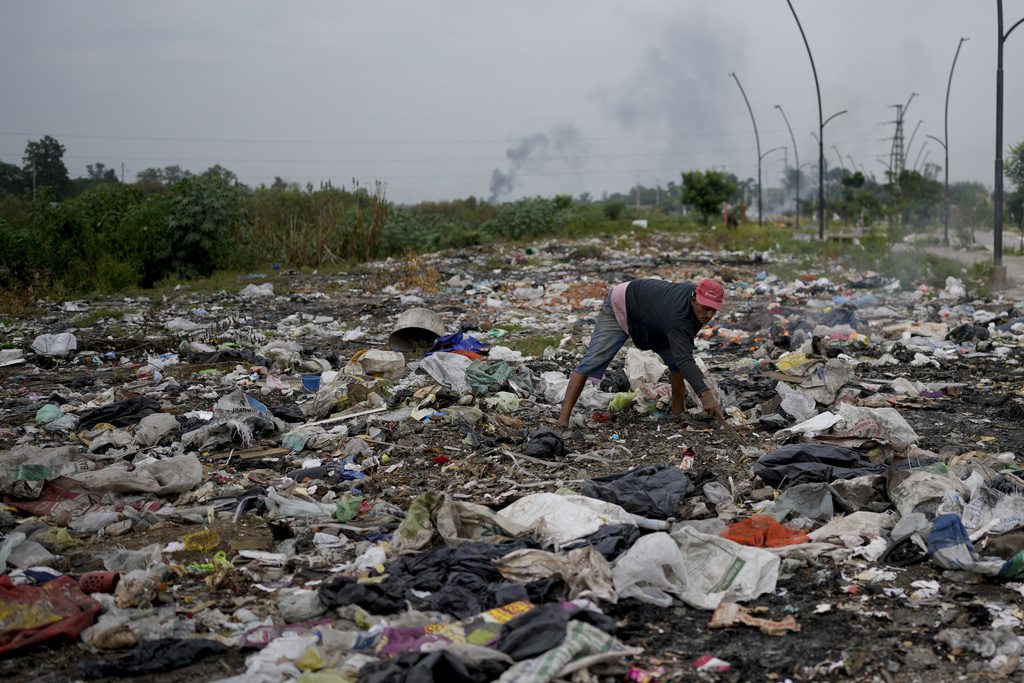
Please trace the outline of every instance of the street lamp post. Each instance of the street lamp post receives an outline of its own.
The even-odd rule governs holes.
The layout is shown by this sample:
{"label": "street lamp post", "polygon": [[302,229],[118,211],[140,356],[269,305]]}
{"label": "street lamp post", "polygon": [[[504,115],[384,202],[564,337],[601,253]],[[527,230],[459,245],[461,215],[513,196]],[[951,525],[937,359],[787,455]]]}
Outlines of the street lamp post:
{"label": "street lamp post", "polygon": [[926,139],[922,144],[916,157],[912,170],[916,172],[918,171],[918,163],[921,159],[922,154],[927,146],[928,141]]}
{"label": "street lamp post", "polygon": [[786,0],[800,31],[811,64],[816,90],[818,106],[819,122],[818,148],[819,154],[819,204],[818,208],[819,218],[819,240],[824,240],[825,222],[826,214],[824,200],[824,128],[826,123],[839,114],[835,114],[827,120],[823,120],[823,110],[820,86],[812,53],[805,33],[793,6],[791,0]]}
{"label": "street lamp post", "polygon": [[834,144],[831,147],[836,154],[838,158],[840,163],[840,167],[845,171],[846,169],[844,161],[842,156],[838,149]]}
{"label": "street lamp post", "polygon": [[944,127],[944,140],[940,140],[934,136],[928,135],[927,137],[939,143],[943,148],[945,157],[944,164],[944,231],[943,244],[949,247],[949,218],[950,210],[949,187],[949,160],[948,137],[948,118],[949,102],[952,79],[959,54],[963,43],[970,39],[961,36],[953,60],[948,78],[945,104]]}
{"label": "street lamp post", "polygon": [[763,222],[762,189],[762,182],[761,163],[762,155],[760,150],[759,137],[756,121],[751,105],[739,80],[735,73],[732,72],[728,75],[733,78],[740,90],[750,114],[754,130],[758,157],[757,172],[758,170],[758,226],[761,227]]}
{"label": "street lamp post", "polygon": [[787,126],[792,142],[794,152],[796,171],[796,223],[796,229],[799,233],[800,219],[800,166],[796,142],[793,134],[792,129],[784,112],[780,105],[774,105],[774,108],[779,110]]}
{"label": "street lamp post", "polygon": [[916,125],[911,135],[907,144],[905,157],[906,156],[908,159],[911,152],[912,145],[918,131],[921,125],[924,122],[922,118]]}
{"label": "street lamp post", "polygon": [[1003,183],[1003,158],[1002,154],[1003,120],[1003,46],[1012,31],[1024,22],[1024,18],[1020,19],[1004,33],[1003,28],[1003,9],[1002,0],[998,0],[997,9],[997,24],[998,36],[996,90],[996,149],[994,195],[995,212],[993,246],[992,284],[997,290],[1006,286],[1006,268],[1002,263]]}

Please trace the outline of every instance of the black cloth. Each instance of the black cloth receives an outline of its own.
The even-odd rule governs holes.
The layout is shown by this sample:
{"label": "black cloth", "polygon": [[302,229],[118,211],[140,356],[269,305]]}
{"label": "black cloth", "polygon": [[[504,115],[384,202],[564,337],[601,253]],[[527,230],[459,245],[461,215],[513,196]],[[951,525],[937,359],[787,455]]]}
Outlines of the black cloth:
{"label": "black cloth", "polygon": [[376,615],[394,614],[403,611],[406,607],[404,596],[406,591],[403,582],[395,580],[390,576],[379,583],[357,583],[353,577],[342,576],[322,584],[318,589],[318,595],[321,602],[330,609],[355,604]]}
{"label": "black cloth", "polygon": [[630,548],[638,539],[640,535],[638,528],[630,524],[613,524],[602,526],[594,533],[569,545],[563,546],[564,551],[587,546],[592,546],[608,560],[611,561]]}
{"label": "black cloth", "polygon": [[661,280],[641,279],[629,282],[625,294],[628,332],[637,348],[643,350],[662,350],[669,349],[677,367],[686,380],[698,395],[707,388],[702,374],[693,358],[694,339],[702,326],[693,309],[692,299],[697,287],[692,283],[673,283]]}
{"label": "black cloth", "polygon": [[652,466],[631,471],[588,480],[582,485],[582,495],[617,504],[629,512],[646,517],[665,519],[679,516],[679,505],[683,498],[694,491],[694,486],[687,476],[675,466],[656,467]]}
{"label": "black cloth", "polygon": [[294,402],[290,402],[281,405],[269,407],[272,415],[288,423],[304,423],[306,418],[298,404]]}
{"label": "black cloth", "polygon": [[776,488],[805,483],[830,483],[838,479],[849,479],[872,474],[882,474],[888,471],[888,466],[876,462],[869,457],[850,449],[827,444],[809,443],[811,444],[792,444],[760,457],[753,467],[754,474],[767,484]]}
{"label": "black cloth", "polygon": [[134,675],[172,671],[192,664],[212,655],[218,655],[228,650],[228,646],[216,641],[201,638],[193,639],[162,638],[142,641],[126,656],[112,661],[100,660],[78,664],[84,678],[91,679],[120,675]]}
{"label": "black cloth", "polygon": [[[358,583],[351,577],[338,577],[321,585],[318,591],[321,602],[330,609],[355,603],[375,615],[393,614],[407,609],[407,601],[418,607],[434,609],[463,619],[525,596],[504,579],[492,561],[514,550],[536,547],[536,543],[517,542],[494,544],[468,542],[453,546],[442,546],[418,555],[404,555],[389,563],[386,569],[387,577],[378,583]],[[416,597],[414,591],[431,593],[427,598]],[[527,586],[527,594],[532,600],[533,594]]]}
{"label": "black cloth", "polygon": [[474,664],[467,664],[447,650],[427,652],[406,652],[391,660],[380,660],[367,663],[359,670],[358,683],[485,683],[496,679],[509,667],[506,663],[496,660],[487,660]]}
{"label": "black cloth", "polygon": [[525,448],[522,454],[534,457],[556,457],[564,455],[565,451],[564,442],[560,434],[550,428],[542,427],[531,433]]}
{"label": "black cloth", "polygon": [[240,349],[226,349],[210,352],[194,352],[188,355],[189,362],[197,364],[212,364],[243,361],[256,365],[264,366],[268,365],[266,358],[259,356],[250,350]]}
{"label": "black cloth", "polygon": [[497,649],[518,661],[538,656],[560,645],[565,639],[569,615],[560,604],[548,604],[536,606],[527,612],[516,617],[502,626]]}
{"label": "black cloth", "polygon": [[628,392],[631,389],[628,377],[622,370],[607,369],[600,383],[599,388],[602,391],[612,393]]}
{"label": "black cloth", "polygon": [[136,397],[79,413],[78,429],[89,429],[100,423],[110,423],[117,427],[124,427],[138,423],[143,417],[162,411],[159,401],[146,397]]}

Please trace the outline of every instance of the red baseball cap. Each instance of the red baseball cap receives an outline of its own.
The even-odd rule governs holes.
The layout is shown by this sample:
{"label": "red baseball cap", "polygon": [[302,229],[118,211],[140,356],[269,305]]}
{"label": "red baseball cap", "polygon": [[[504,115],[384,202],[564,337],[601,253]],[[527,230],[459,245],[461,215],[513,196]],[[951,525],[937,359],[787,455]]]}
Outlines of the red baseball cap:
{"label": "red baseball cap", "polygon": [[717,310],[721,309],[724,296],[724,291],[722,285],[716,281],[711,279],[703,279],[698,285],[696,291],[696,297],[697,303]]}

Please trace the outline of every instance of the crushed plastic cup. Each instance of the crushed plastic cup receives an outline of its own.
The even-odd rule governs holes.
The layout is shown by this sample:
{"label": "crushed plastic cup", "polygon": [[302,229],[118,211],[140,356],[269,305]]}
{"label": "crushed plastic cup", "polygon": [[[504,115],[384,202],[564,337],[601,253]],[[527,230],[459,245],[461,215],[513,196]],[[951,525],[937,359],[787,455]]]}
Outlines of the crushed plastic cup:
{"label": "crushed plastic cup", "polygon": [[303,375],[301,379],[302,385],[305,390],[311,393],[314,393],[318,391],[321,384],[321,375]]}

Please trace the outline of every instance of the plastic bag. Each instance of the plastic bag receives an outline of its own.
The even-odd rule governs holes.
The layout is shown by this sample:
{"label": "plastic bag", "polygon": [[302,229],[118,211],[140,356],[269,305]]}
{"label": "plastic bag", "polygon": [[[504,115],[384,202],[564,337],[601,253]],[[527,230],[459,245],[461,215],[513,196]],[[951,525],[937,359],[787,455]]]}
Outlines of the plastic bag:
{"label": "plastic bag", "polygon": [[667,528],[667,524],[641,518],[628,512],[618,505],[579,495],[560,495],[552,493],[539,493],[525,496],[498,512],[496,517],[498,524],[509,524],[525,528],[539,538],[548,542],[561,545],[590,535],[606,524],[622,523],[636,525],[640,519],[656,528]]}
{"label": "plastic bag", "polygon": [[817,414],[816,400],[801,388],[793,388],[785,382],[779,381],[775,389],[782,398],[780,406],[786,413],[792,416],[800,423],[808,420]]}
{"label": "plastic bag", "polygon": [[632,597],[663,607],[670,606],[674,594],[689,605],[702,609],[714,609],[724,600],[735,602],[751,599],[775,590],[781,558],[770,552],[737,544],[723,538],[701,533],[689,527],[679,526],[671,534],[654,533],[641,537],[630,550],[619,558],[612,571],[619,598]]}

